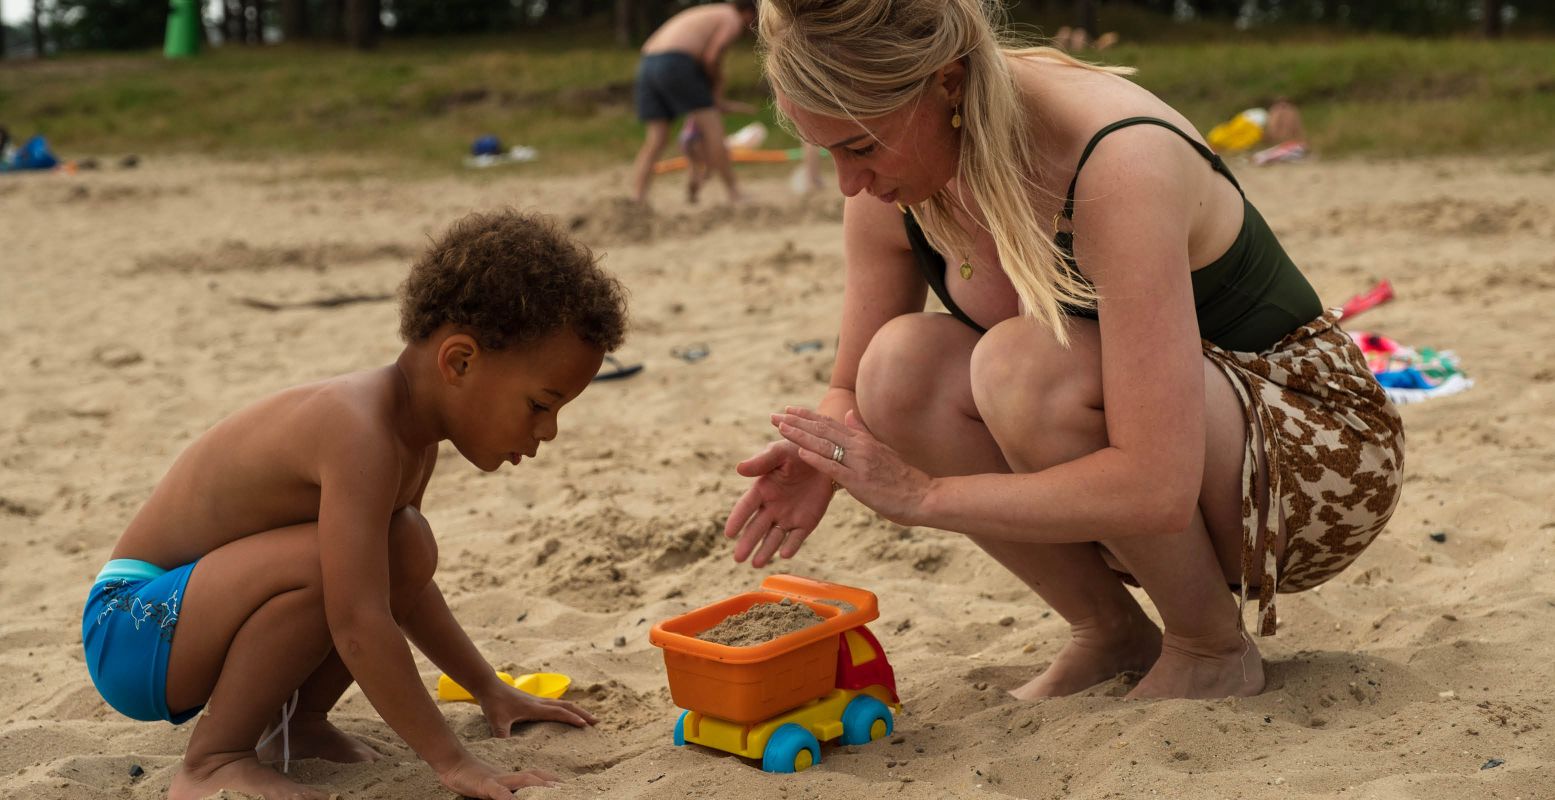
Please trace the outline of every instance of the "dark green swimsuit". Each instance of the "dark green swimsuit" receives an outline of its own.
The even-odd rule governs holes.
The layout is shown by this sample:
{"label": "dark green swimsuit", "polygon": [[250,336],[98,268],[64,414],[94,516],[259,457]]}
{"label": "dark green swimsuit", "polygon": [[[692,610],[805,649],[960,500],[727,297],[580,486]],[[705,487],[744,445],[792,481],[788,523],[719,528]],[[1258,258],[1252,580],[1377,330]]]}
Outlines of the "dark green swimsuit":
{"label": "dark green swimsuit", "polygon": [[[1304,324],[1321,315],[1323,309],[1317,295],[1281,246],[1266,222],[1244,195],[1244,220],[1235,241],[1226,252],[1210,264],[1190,274],[1201,337],[1228,351],[1258,352],[1267,349]],[[981,333],[987,331],[957,307],[946,289],[945,260],[931,246],[910,211],[904,217],[908,237],[918,265],[932,289],[952,315]],[[1075,189],[1080,170],[1099,142],[1112,131],[1138,124],[1156,124],[1177,133],[1209,161],[1213,169],[1228,178],[1241,194],[1241,187],[1219,156],[1168,122],[1151,117],[1132,117],[1110,124],[1099,131],[1084,148],[1067,193],[1062,215],[1072,223]],[[1079,274],[1073,256],[1071,231],[1055,232],[1055,242],[1066,255],[1068,265]],[[1095,309],[1067,308],[1070,316],[1097,319]]]}

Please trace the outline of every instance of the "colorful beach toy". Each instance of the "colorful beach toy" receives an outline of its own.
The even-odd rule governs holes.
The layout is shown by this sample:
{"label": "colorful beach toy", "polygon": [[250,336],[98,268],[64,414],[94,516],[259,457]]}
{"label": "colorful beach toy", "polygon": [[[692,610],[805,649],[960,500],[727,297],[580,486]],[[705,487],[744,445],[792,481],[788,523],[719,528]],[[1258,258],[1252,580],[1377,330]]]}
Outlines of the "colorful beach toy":
{"label": "colorful beach toy", "polygon": [[[820,743],[836,739],[847,745],[861,745],[891,734],[900,705],[893,671],[879,642],[863,624],[879,617],[876,595],[862,589],[787,575],[766,577],[759,590],[730,597],[654,625],[649,642],[663,648],[672,700],[684,710],[674,726],[675,745],[698,744],[759,761],[763,771],[778,773],[800,772],[822,760]],[[734,647],[695,638],[711,627],[760,603],[774,603],[786,600],[803,603],[823,618],[822,622],[749,647]]]}
{"label": "colorful beach toy", "polygon": [[[497,675],[503,682],[520,690],[539,697],[554,699],[561,697],[570,685],[571,680],[568,676],[556,673],[529,673],[515,677],[507,673],[498,671]],[[439,700],[447,702],[476,702],[471,694],[446,674],[440,674],[437,685],[437,696]]]}

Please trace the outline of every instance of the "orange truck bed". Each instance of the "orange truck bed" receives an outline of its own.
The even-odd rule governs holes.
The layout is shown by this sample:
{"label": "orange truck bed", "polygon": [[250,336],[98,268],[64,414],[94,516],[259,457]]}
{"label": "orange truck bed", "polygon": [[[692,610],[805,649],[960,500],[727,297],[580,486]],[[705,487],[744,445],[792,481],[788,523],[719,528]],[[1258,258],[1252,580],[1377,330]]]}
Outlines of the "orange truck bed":
{"label": "orange truck bed", "polygon": [[[758,590],[736,595],[656,624],[650,632],[650,642],[663,649],[673,703],[681,708],[741,724],[756,723],[820,697],[835,688],[840,633],[878,618],[877,598],[866,590],[789,575],[773,575],[765,579]],[[758,603],[779,602],[787,599],[805,603],[825,621],[754,646],[734,647],[701,640],[695,637],[732,615],[742,613]]]}

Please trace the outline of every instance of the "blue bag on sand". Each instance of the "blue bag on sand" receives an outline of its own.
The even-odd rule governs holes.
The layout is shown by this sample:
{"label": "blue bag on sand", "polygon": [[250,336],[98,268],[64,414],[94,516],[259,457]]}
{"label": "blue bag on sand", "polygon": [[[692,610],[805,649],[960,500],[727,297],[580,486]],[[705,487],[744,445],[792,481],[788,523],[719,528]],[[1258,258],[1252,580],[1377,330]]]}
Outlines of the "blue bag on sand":
{"label": "blue bag on sand", "polygon": [[44,137],[40,135],[35,135],[22,144],[13,155],[8,168],[16,170],[33,170],[50,169],[58,165],[58,160],[49,150]]}
{"label": "blue bag on sand", "polygon": [[502,153],[502,146],[499,139],[493,135],[485,135],[476,139],[473,144],[471,149],[472,155],[476,156],[489,155],[497,155]]}

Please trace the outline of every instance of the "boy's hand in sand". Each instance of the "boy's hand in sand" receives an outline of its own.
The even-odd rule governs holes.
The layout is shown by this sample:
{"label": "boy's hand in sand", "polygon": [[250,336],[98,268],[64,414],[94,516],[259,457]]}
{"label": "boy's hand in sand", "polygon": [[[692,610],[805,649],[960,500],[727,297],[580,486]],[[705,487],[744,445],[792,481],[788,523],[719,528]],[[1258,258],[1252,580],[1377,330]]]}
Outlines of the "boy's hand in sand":
{"label": "boy's hand in sand", "polygon": [[495,738],[508,738],[514,724],[529,721],[558,721],[578,727],[585,727],[598,723],[595,717],[572,702],[538,697],[516,689],[504,683],[499,682],[479,698],[481,707]]}
{"label": "boy's hand in sand", "polygon": [[521,772],[511,772],[502,770],[471,756],[457,762],[450,768],[439,773],[439,780],[444,787],[462,797],[484,800],[512,800],[515,790],[528,787],[555,787],[561,777],[544,770],[528,770]]}
{"label": "boy's hand in sand", "polygon": [[931,476],[907,463],[898,453],[872,435],[856,412],[850,410],[842,422],[802,407],[788,407],[783,414],[772,414],[772,421],[783,437],[796,446],[798,456],[804,463],[833,480],[860,502],[889,520],[904,525],[918,525],[921,504],[933,481]]}
{"label": "boy's hand in sand", "polygon": [[726,523],[725,537],[738,539],[732,556],[737,563],[751,557],[752,567],[763,567],[777,554],[789,559],[797,554],[805,539],[817,526],[831,500],[833,489],[832,481],[800,459],[797,446],[787,441],[777,441],[735,467],[741,476],[756,478],[753,484],[735,505]]}

